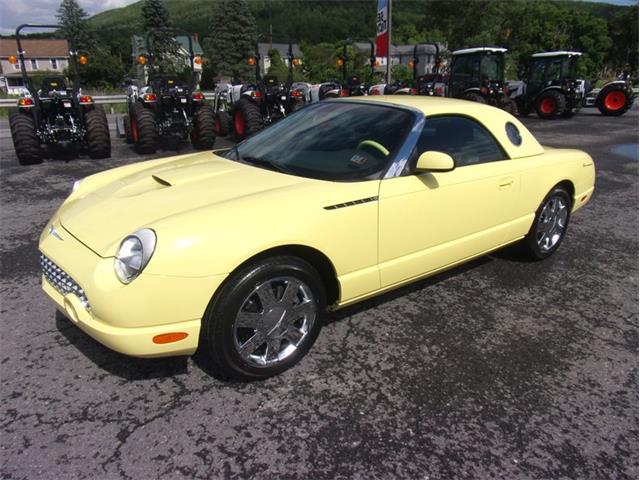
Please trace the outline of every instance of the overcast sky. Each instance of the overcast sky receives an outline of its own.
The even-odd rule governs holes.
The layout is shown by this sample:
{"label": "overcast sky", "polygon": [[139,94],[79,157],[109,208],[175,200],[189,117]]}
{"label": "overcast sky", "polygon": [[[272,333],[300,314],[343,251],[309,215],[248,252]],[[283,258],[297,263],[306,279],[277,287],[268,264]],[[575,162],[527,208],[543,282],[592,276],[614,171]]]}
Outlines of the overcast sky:
{"label": "overcast sky", "polygon": [[[53,22],[56,23],[56,13],[57,9],[60,4],[60,0],[0,0],[0,34],[9,34],[15,32],[15,28],[20,24],[25,23],[37,23],[44,24]],[[79,0],[80,6],[91,15],[95,14],[102,11],[124,6],[133,3],[138,0]]]}
{"label": "overcast sky", "polygon": [[[13,33],[18,25],[22,23],[48,23],[56,21],[55,15],[61,0],[0,0],[0,34],[8,34]],[[127,5],[135,2],[137,0],[79,0],[79,4],[91,15],[102,11]],[[601,1],[621,5],[634,5],[639,2],[636,0],[586,0],[589,1]]]}

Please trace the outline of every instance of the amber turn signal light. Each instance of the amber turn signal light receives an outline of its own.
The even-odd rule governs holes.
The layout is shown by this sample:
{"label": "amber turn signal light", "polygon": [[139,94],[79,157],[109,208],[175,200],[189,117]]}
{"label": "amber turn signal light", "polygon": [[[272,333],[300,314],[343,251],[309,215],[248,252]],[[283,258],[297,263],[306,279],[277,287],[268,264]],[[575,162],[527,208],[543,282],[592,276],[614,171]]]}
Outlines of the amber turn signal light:
{"label": "amber turn signal light", "polygon": [[154,344],[164,344],[173,343],[187,338],[188,334],[184,332],[170,332],[172,333],[167,333],[154,336],[152,340]]}

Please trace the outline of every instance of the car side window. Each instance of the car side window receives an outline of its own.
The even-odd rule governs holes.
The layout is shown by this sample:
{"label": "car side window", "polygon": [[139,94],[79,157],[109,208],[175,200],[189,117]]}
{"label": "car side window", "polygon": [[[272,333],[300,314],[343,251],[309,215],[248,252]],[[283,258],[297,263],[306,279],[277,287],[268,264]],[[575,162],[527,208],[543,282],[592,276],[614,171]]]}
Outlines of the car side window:
{"label": "car side window", "polygon": [[418,155],[429,150],[442,152],[450,155],[454,160],[457,168],[477,164],[508,159],[506,154],[487,129],[476,121],[466,117],[458,116],[443,116],[439,117],[427,118],[423,130],[417,144]]}

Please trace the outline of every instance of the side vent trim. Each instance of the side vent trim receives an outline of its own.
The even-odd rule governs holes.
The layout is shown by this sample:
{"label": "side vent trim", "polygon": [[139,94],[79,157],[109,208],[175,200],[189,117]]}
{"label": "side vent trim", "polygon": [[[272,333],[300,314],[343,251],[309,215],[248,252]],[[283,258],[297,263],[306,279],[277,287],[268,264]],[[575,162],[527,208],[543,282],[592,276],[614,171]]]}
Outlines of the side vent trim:
{"label": "side vent trim", "polygon": [[323,207],[326,210],[333,210],[346,207],[358,205],[371,202],[378,201],[378,196],[373,196],[375,197],[370,197],[356,200],[342,203]]}

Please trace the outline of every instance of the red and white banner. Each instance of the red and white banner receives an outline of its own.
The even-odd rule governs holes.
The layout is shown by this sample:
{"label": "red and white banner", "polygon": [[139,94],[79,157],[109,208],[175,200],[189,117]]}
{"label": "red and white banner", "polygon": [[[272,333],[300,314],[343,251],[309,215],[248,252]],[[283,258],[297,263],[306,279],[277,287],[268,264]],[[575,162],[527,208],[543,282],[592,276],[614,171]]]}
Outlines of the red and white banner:
{"label": "red and white banner", "polygon": [[376,23],[377,34],[376,39],[376,57],[386,57],[388,54],[388,37],[389,33],[388,12],[388,0],[378,0]]}

